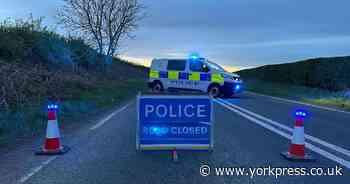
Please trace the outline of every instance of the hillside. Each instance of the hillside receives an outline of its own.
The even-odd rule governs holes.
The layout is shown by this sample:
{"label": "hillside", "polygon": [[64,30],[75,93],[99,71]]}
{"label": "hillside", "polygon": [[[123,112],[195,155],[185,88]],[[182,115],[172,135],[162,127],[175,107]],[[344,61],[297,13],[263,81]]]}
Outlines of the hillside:
{"label": "hillside", "polygon": [[298,85],[329,90],[334,91],[344,90],[350,88],[350,56],[345,57],[340,57],[318,58],[301,61],[293,63],[280,64],[272,65],[268,65],[256,68],[250,69],[242,70],[238,72],[243,78],[248,79],[258,79],[263,81],[276,82],[286,84]]}
{"label": "hillside", "polygon": [[42,26],[41,19],[30,18],[26,20],[18,20],[14,21],[8,20],[0,24],[0,142],[7,142],[8,138],[26,135],[34,135],[46,128],[46,105],[52,101],[58,102],[60,106],[60,117],[63,123],[67,122],[75,118],[82,119],[92,113],[110,108],[145,88],[145,80],[147,76],[147,68],[129,63],[120,59],[100,55],[91,47],[78,37],[64,37]]}

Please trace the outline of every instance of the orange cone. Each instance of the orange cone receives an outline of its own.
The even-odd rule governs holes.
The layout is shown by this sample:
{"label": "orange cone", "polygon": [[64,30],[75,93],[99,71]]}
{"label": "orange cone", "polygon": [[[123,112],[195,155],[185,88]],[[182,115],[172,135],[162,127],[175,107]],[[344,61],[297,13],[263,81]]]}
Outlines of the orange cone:
{"label": "orange cone", "polygon": [[296,119],[291,144],[288,151],[286,152],[282,152],[281,155],[288,160],[299,161],[313,161],[316,159],[314,159],[309,155],[305,153],[305,145],[304,126],[304,118],[305,118],[307,114],[306,112],[302,110],[298,110],[296,113]]}
{"label": "orange cone", "polygon": [[57,112],[58,106],[56,105],[49,105],[48,108],[48,121],[46,133],[46,139],[43,147],[42,147],[40,151],[36,152],[36,155],[52,155],[63,154],[69,151],[69,147],[61,145],[60,139],[60,135],[59,130],[57,118]]}

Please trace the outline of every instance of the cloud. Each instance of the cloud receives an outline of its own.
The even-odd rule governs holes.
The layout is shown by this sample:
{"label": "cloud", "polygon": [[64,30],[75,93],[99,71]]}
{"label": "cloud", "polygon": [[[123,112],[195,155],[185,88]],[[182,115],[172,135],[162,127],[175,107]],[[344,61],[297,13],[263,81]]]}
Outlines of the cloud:
{"label": "cloud", "polygon": [[136,57],[124,55],[119,55],[118,57],[124,60],[137,64],[149,67],[151,63],[152,58],[151,60],[151,58],[143,57]]}
{"label": "cloud", "polygon": [[[208,58],[223,65],[245,67],[257,66],[276,63],[293,61],[310,57],[345,55],[350,55],[350,23],[348,25],[350,1],[346,0],[329,1],[311,0],[224,0],[217,1],[211,0],[178,0],[174,1],[154,0],[140,0],[145,4],[148,16],[143,19],[138,29],[135,33],[136,39],[122,41],[127,46],[122,48],[122,55],[141,63],[147,63],[151,58],[168,57],[187,57],[189,53],[195,51]],[[54,26],[55,22],[53,16],[56,10],[61,4],[61,0],[42,1],[38,0],[3,0],[0,10],[1,17],[12,16],[17,18],[27,16],[30,12],[35,16],[47,16],[47,24]]]}
{"label": "cloud", "polygon": [[350,43],[350,35],[348,36],[339,36],[329,37],[309,38],[302,39],[286,40],[282,40],[270,41],[262,42],[242,43],[229,43],[217,44],[216,47],[219,48],[240,48],[245,47],[243,48],[256,47],[268,47],[287,46],[308,45],[328,45],[335,44]]}

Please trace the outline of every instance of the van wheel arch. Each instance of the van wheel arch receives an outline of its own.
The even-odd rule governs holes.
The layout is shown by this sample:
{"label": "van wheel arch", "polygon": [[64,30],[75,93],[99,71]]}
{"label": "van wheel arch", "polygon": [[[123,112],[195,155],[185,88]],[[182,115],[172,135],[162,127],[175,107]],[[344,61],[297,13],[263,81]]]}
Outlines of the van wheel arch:
{"label": "van wheel arch", "polygon": [[210,96],[212,92],[213,93],[212,89],[213,91],[214,89],[218,91],[215,93],[214,94],[213,98],[214,97],[219,97],[221,94],[221,85],[218,83],[212,83],[208,86],[207,91],[207,92]]}
{"label": "van wheel arch", "polygon": [[[159,80],[154,80],[152,83],[152,91],[157,92],[164,91],[164,87],[161,81]],[[157,87],[159,84],[160,88]]]}

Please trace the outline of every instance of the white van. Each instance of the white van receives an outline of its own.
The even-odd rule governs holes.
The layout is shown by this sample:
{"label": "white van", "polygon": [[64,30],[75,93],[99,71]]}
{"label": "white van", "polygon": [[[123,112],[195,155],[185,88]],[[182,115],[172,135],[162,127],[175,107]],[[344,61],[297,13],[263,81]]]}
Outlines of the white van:
{"label": "white van", "polygon": [[148,86],[152,89],[153,92],[158,92],[171,89],[196,91],[205,92],[214,97],[224,96],[229,97],[235,94],[241,93],[243,90],[243,83],[238,74],[230,73],[226,71],[220,66],[204,58],[196,57],[191,57],[188,59],[156,59],[152,60],[149,76]]}

